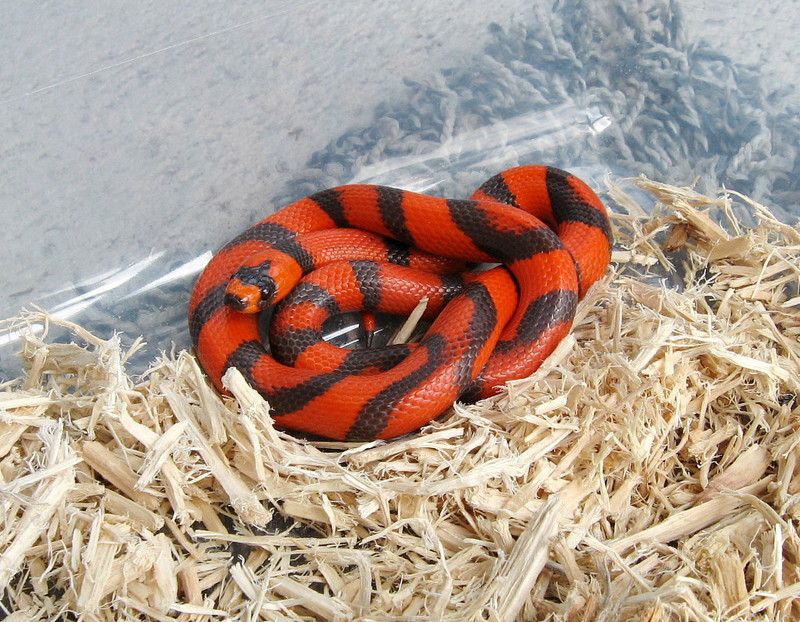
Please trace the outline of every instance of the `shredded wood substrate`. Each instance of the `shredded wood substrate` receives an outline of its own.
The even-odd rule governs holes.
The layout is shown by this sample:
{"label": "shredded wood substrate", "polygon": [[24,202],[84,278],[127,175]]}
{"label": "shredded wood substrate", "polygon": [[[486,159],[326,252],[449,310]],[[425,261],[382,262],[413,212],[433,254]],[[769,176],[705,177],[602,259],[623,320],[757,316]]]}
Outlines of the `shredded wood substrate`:
{"label": "shredded wood substrate", "polygon": [[[499,396],[472,406],[456,405],[448,415],[406,438],[388,442],[348,444],[302,440],[273,428],[267,404],[233,371],[225,376],[234,398],[221,398],[210,386],[191,353],[164,354],[142,378],[128,375],[125,360],[142,345],[115,335],[106,340],[38,310],[6,323],[6,329],[23,332],[24,376],[0,386],[0,580],[5,620],[406,620],[504,621],[548,620],[800,620],[800,423],[800,229],[778,222],[766,208],[730,191],[711,197],[639,177],[608,188],[617,243],[610,273],[581,302],[572,333],[532,378],[511,383]],[[734,215],[746,209],[754,221],[747,227]],[[52,338],[55,326],[71,334],[68,340]]]}

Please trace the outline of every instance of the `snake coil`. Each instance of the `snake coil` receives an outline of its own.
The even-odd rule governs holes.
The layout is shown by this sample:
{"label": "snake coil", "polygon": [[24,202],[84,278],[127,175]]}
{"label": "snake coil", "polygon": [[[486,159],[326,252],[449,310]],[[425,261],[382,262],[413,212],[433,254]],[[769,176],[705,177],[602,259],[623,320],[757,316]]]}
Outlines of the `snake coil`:
{"label": "snake coil", "polygon": [[[189,328],[199,361],[218,390],[224,391],[221,378],[227,369],[235,366],[269,403],[277,426],[338,440],[387,439],[411,432],[440,415],[457,399],[475,399],[495,394],[505,381],[530,376],[569,331],[579,298],[607,271],[613,238],[604,205],[582,180],[562,170],[544,166],[520,166],[493,176],[467,200],[444,199],[383,186],[351,185],[325,190],[295,202],[242,232],[214,256],[195,284],[189,306]],[[408,313],[422,295],[430,297],[429,311],[439,314],[419,344],[372,350],[344,350],[322,341],[322,323],[333,314],[357,310]],[[256,313],[278,302],[271,332],[272,355],[263,347]],[[460,273],[465,262],[499,263],[497,268]]]}

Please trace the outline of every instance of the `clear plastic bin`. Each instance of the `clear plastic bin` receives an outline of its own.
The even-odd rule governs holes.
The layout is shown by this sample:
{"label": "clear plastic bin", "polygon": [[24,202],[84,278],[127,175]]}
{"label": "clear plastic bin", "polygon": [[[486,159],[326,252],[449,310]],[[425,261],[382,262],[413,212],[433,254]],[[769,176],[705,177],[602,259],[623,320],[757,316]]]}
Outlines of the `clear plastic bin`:
{"label": "clear plastic bin", "polygon": [[[141,368],[161,349],[189,346],[185,309],[194,279],[215,250],[248,225],[294,199],[323,188],[351,182],[372,182],[463,198],[491,174],[520,163],[547,163],[573,171],[602,192],[605,178],[645,174],[676,184],[695,184],[703,191],[726,185],[767,203],[789,221],[800,213],[798,51],[793,42],[800,25],[796,2],[686,2],[605,0],[489,3],[476,0],[428,2],[274,0],[266,2],[8,4],[0,28],[0,202],[4,288],[0,318],[35,304],[105,335],[122,330],[130,341],[141,334],[150,345],[133,364]],[[0,335],[0,377],[16,376],[17,333]]]}

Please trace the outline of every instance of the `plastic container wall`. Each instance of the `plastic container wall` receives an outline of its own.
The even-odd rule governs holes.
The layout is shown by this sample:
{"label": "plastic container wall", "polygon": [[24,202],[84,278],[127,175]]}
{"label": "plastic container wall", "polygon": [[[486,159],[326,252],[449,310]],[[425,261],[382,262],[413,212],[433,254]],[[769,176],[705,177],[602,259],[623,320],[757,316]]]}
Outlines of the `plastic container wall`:
{"label": "plastic container wall", "polygon": [[[355,182],[378,183],[447,196],[466,197],[491,174],[521,163],[547,163],[571,170],[602,192],[605,178],[645,174],[673,183],[713,190],[723,184],[767,203],[790,221],[800,201],[798,60],[789,46],[799,18],[790,3],[769,2],[744,21],[745,3],[706,2],[702,12],[685,2],[604,0],[489,3],[465,0],[444,4],[419,1],[329,2],[302,1],[138,3],[9,6],[0,25],[5,60],[0,66],[0,202],[4,288],[0,317],[9,317],[33,303],[106,336],[122,330],[130,341],[142,334],[150,346],[134,364],[141,368],[161,349],[189,346],[185,317],[190,285],[215,250],[249,224],[291,201],[329,186]],[[16,376],[18,333],[13,329],[0,336],[0,376]],[[759,41],[763,56],[755,60],[747,41]],[[784,65],[742,66],[762,60],[784,59]],[[721,38],[728,20],[738,37]]]}

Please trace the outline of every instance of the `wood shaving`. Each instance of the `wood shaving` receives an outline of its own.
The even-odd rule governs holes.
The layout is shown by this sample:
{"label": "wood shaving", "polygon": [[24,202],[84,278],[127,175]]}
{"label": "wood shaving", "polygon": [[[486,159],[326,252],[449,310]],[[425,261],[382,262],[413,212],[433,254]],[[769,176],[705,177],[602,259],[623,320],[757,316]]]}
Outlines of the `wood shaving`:
{"label": "wood shaving", "polygon": [[[272,427],[268,405],[232,370],[224,378],[234,398],[220,398],[210,387],[190,352],[162,355],[142,378],[126,373],[126,360],[142,343],[125,348],[118,334],[104,340],[71,323],[35,310],[7,324],[8,330],[23,331],[24,376],[0,386],[0,581],[7,620],[434,620],[510,622],[524,620],[795,620],[800,618],[800,467],[800,230],[775,220],[767,208],[733,192],[711,197],[642,178],[609,189],[617,240],[613,271],[581,303],[572,334],[531,378],[513,382],[501,395],[476,405],[456,405],[450,414],[406,439],[354,444],[301,440]],[[733,201],[749,208],[758,223],[749,229],[734,218]],[[55,325],[69,330],[69,343],[49,337]]]}

